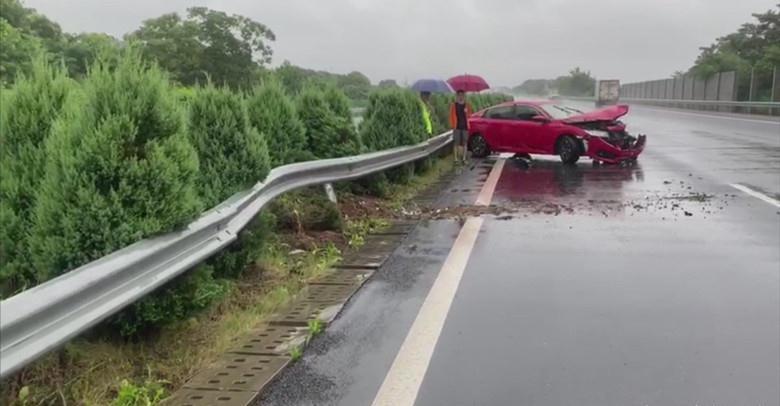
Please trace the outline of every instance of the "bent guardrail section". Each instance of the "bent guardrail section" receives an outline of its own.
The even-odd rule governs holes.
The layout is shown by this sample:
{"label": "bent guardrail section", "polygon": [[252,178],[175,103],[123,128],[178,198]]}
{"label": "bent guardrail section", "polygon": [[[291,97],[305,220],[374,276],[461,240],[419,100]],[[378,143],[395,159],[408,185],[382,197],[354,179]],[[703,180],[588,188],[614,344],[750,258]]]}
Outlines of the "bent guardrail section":
{"label": "bent guardrail section", "polygon": [[259,212],[269,201],[286,192],[307,186],[354,179],[427,157],[450,143],[452,138],[449,131],[420,144],[350,157],[313,161],[287,165],[273,169],[264,181],[257,184],[251,189],[237,194],[205,213],[182,230],[140,241],[0,302],[0,379],[4,378],[48,352],[56,348],[224,248],[236,239],[238,234]]}

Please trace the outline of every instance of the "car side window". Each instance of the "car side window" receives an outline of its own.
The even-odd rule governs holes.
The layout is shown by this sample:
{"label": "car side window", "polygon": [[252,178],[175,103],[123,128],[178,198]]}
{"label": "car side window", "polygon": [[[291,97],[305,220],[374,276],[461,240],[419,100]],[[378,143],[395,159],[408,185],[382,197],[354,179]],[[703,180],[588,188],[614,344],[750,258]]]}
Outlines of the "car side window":
{"label": "car side window", "polygon": [[499,119],[508,120],[513,118],[514,112],[513,106],[499,106],[490,109],[486,112],[485,117],[491,119]]}
{"label": "car side window", "polygon": [[515,105],[515,113],[513,119],[523,121],[529,121],[535,116],[540,114],[536,109],[530,106],[520,105]]}

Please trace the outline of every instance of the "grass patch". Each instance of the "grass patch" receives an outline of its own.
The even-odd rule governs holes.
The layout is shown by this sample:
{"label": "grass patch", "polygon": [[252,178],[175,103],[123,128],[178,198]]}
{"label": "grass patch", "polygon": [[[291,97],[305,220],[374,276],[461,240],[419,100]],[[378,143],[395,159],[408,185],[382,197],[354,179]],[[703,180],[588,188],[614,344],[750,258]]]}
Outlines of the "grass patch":
{"label": "grass patch", "polygon": [[313,320],[309,320],[308,325],[308,340],[313,338],[320,334],[324,331],[324,325],[321,320],[315,319]]}
{"label": "grass patch", "polygon": [[366,236],[371,233],[376,232],[389,227],[390,223],[389,220],[382,218],[360,218],[347,220],[345,225],[344,234],[347,240],[348,247],[355,249],[360,247],[364,244]]}
{"label": "grass patch", "polygon": [[134,406],[155,405],[159,404],[167,395],[164,385],[166,381],[158,381],[151,378],[151,371],[149,371],[149,378],[142,385],[136,385],[124,379],[120,385],[117,397],[113,402],[111,406]]}
{"label": "grass patch", "polygon": [[290,357],[293,362],[296,362],[302,358],[303,354],[303,350],[301,346],[295,346],[290,349],[289,354]]}

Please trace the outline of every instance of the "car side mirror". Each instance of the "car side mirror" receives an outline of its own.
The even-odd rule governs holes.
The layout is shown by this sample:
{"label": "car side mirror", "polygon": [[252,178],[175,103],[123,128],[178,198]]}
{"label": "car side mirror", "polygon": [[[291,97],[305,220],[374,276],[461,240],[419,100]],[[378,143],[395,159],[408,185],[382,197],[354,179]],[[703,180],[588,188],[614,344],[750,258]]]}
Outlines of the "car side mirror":
{"label": "car side mirror", "polygon": [[546,117],[541,115],[536,115],[532,117],[531,116],[531,121],[532,121],[543,123],[547,123],[551,121]]}

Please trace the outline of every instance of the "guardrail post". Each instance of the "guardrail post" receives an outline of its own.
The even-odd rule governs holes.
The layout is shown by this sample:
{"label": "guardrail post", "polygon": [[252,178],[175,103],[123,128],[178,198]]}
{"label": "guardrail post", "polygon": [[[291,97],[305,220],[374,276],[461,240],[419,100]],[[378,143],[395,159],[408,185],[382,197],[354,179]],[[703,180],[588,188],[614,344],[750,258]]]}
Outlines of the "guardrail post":
{"label": "guardrail post", "polygon": [[332,203],[337,204],[337,197],[334,189],[331,183],[325,183],[324,188],[325,192],[328,198]]}
{"label": "guardrail post", "polygon": [[[716,90],[715,95],[715,100],[720,100],[720,96],[721,88],[720,90],[721,84],[721,83],[722,72],[717,73],[717,74]],[[716,107],[715,110],[720,111],[724,111],[723,109],[719,108]],[[725,111],[729,111],[729,110],[728,106],[727,108],[726,106]],[[732,110],[733,113],[736,110]]]}
{"label": "guardrail post", "polygon": [[[754,99],[755,94],[757,91],[756,86],[757,88],[757,83],[755,75],[755,68],[753,65],[751,68],[749,88],[748,101],[753,101]],[[749,106],[747,109],[747,113],[750,114],[752,113],[752,110]]]}

